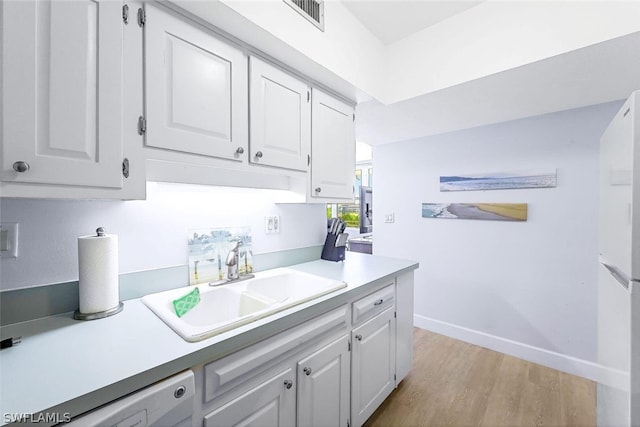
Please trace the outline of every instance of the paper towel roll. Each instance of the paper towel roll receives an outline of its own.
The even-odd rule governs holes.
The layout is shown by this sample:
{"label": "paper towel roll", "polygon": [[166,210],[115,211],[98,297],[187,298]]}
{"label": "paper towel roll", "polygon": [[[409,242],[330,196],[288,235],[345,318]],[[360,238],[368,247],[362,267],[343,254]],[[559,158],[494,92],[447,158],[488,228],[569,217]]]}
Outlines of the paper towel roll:
{"label": "paper towel roll", "polygon": [[82,236],[78,238],[79,278],[79,311],[84,314],[101,312],[112,309],[119,304],[119,277],[118,254],[118,235],[104,235]]}

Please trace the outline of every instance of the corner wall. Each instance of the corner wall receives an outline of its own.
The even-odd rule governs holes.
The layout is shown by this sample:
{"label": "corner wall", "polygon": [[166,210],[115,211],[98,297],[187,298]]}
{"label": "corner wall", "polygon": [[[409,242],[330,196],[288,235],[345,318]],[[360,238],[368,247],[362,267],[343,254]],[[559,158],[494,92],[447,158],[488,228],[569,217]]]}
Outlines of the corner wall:
{"label": "corner wall", "polygon": [[[420,262],[415,281],[415,325],[562,370],[591,378],[597,377],[596,353],[597,319],[597,226],[599,137],[622,103],[615,102],[403,142],[373,147],[373,158],[376,181],[374,196],[374,254],[414,259]],[[557,168],[557,188],[454,192],[440,193],[438,176],[548,168]],[[422,202],[503,202],[528,203],[529,219],[525,222],[430,219],[421,217]],[[395,223],[384,224],[384,214],[395,213]]]}

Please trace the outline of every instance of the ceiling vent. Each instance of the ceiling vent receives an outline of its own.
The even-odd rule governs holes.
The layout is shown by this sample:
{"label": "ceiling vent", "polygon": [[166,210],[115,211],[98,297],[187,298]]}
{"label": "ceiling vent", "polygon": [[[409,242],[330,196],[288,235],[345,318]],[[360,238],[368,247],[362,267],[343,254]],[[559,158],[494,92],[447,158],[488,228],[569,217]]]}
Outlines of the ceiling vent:
{"label": "ceiling vent", "polygon": [[312,23],[323,32],[324,30],[324,0],[282,0],[287,4]]}

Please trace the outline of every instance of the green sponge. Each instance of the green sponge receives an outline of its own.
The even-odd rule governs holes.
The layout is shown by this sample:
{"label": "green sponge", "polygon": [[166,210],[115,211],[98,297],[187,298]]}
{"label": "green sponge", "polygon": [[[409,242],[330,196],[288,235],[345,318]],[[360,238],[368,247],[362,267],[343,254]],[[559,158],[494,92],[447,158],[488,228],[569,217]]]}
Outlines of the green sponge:
{"label": "green sponge", "polygon": [[176,313],[178,317],[182,317],[184,315],[197,305],[200,301],[200,291],[197,287],[191,291],[187,294],[173,301],[173,305]]}

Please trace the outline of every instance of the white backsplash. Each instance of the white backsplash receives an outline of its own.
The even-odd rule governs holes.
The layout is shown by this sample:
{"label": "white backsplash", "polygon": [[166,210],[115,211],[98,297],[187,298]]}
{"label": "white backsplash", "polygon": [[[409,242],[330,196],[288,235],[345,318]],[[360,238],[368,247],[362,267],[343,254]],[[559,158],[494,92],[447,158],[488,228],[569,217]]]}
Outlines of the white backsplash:
{"label": "white backsplash", "polygon": [[[148,183],[146,201],[133,201],[0,199],[1,222],[18,222],[20,226],[18,258],[0,260],[0,290],[15,289],[78,280],[77,237],[93,233],[98,226],[106,227],[107,233],[119,235],[120,274],[188,264],[187,230],[221,227],[248,226],[252,229],[253,253],[263,253],[319,245],[323,244],[326,225],[325,204],[276,204],[280,190],[268,190],[157,183]],[[265,234],[265,216],[280,215],[281,231],[277,234]]]}

